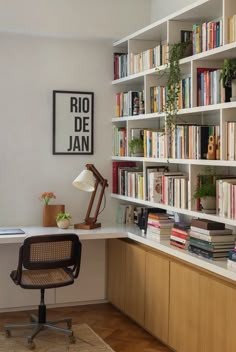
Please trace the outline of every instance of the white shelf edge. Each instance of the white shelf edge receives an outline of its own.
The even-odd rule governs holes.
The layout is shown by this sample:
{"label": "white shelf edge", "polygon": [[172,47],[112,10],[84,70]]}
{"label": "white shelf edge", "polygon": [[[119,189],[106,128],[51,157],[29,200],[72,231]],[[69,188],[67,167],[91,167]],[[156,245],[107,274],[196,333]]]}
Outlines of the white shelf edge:
{"label": "white shelf edge", "polygon": [[157,163],[174,164],[195,165],[202,165],[209,166],[207,165],[215,166],[236,167],[236,159],[235,161],[223,160],[218,160],[198,159],[175,159],[167,158],[161,159],[155,158],[137,157],[125,156],[127,157],[112,156],[112,161],[128,161],[149,162]]}
{"label": "white shelf edge", "polygon": [[208,214],[196,211],[186,209],[176,208],[172,206],[164,205],[166,204],[155,203],[148,201],[143,200],[129,197],[116,194],[112,193],[111,196],[112,198],[121,200],[138,204],[151,207],[157,207],[161,209],[165,209],[165,210],[181,214],[199,218],[206,219],[223,223],[228,224],[226,225],[236,226],[236,220],[227,218],[219,217],[218,215],[214,214]]}
{"label": "white shelf edge", "polygon": [[[177,114],[179,116],[189,114],[198,113],[202,113],[210,111],[216,111],[226,109],[236,108],[236,101],[232,102],[222,103],[203,106],[191,107],[193,108],[180,109]],[[161,113],[150,113],[134,116],[125,116],[112,118],[112,122],[135,120],[144,119],[144,120],[148,119],[157,118],[161,118],[165,117],[165,113]]]}

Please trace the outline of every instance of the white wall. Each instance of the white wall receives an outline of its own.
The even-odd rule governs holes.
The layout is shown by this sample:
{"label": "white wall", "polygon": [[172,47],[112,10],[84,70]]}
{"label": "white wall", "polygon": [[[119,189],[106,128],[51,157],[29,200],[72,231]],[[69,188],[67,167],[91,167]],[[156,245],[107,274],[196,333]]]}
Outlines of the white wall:
{"label": "white wall", "polygon": [[151,1],[150,6],[150,21],[151,23],[168,15],[176,11],[181,9],[186,6],[192,4],[197,1],[191,0],[177,0],[179,1],[168,0],[162,1],[164,0],[149,0]]}
{"label": "white wall", "polygon": [[150,23],[150,0],[59,0],[0,0],[0,31],[10,31],[24,33],[34,33],[44,35],[73,37],[86,39],[91,38],[95,39],[106,38],[111,40],[118,39],[143,27]]}
{"label": "white wall", "polygon": [[[86,163],[94,163],[100,172],[108,179],[110,186],[107,196],[107,205],[104,212],[99,216],[100,220],[106,219],[113,220],[116,202],[110,199],[111,180],[112,118],[114,110],[111,82],[113,77],[112,42],[148,24],[150,15],[149,0],[102,0],[98,1],[94,0],[0,0],[0,40],[1,44],[0,67],[0,147],[0,226],[40,225],[42,221],[42,204],[39,200],[40,194],[45,191],[53,191],[57,197],[54,203],[66,205],[66,210],[72,213],[73,222],[82,221],[85,215],[90,195],[75,189],[71,184],[73,180],[84,167]],[[52,155],[52,90],[94,91],[95,95],[94,118],[94,156]]]}
{"label": "white wall", "polygon": [[[42,204],[38,198],[43,191],[54,191],[57,197],[56,204],[66,204],[66,209],[72,213],[74,221],[83,219],[90,194],[75,189],[71,184],[73,180],[84,167],[86,163],[94,163],[104,176],[111,181],[111,154],[112,138],[111,134],[112,96],[110,83],[112,75],[112,50],[111,43],[73,40],[36,38],[24,36],[8,35],[1,35],[0,78],[0,119],[1,123],[0,134],[1,147],[0,152],[1,169],[0,178],[0,226],[41,224]],[[94,142],[94,155],[90,156],[66,155],[52,155],[52,92],[54,90],[76,90],[93,91],[95,95],[94,124],[95,137]],[[105,217],[109,217],[112,212],[108,195]]]}

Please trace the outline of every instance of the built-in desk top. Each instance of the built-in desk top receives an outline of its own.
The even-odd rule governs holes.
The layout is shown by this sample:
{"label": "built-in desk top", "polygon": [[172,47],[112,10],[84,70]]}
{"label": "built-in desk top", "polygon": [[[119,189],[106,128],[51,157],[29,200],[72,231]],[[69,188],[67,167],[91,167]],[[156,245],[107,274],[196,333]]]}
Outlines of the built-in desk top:
{"label": "built-in desk top", "polygon": [[17,228],[21,228],[26,234],[4,235],[0,235],[0,244],[13,244],[22,243],[26,237],[36,235],[58,234],[63,233],[74,233],[78,235],[81,241],[88,240],[110,239],[119,238],[128,238],[157,250],[181,260],[221,276],[224,278],[232,280],[236,282],[236,273],[227,269],[227,265],[226,260],[222,261],[213,261],[200,257],[185,250],[170,245],[168,240],[164,240],[160,242],[146,238],[142,233],[137,226],[133,225],[127,226],[128,225],[110,224],[103,224],[101,228],[90,230],[86,230],[70,228],[66,230],[60,229],[56,227],[27,227],[17,226]]}

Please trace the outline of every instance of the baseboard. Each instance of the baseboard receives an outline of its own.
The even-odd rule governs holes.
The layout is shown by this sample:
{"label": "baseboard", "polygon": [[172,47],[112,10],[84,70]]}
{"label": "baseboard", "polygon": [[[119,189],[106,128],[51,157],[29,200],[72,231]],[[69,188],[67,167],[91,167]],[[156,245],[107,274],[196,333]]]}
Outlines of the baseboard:
{"label": "baseboard", "polygon": [[[102,300],[99,300],[74,302],[65,303],[55,304],[47,304],[47,308],[50,309],[50,308],[65,307],[76,306],[85,305],[100,304],[104,303],[108,303],[108,300],[104,300],[106,299]],[[10,308],[4,308],[0,309],[0,313],[11,312],[21,311],[36,310],[38,309],[38,305],[34,305],[36,306],[27,306]]]}

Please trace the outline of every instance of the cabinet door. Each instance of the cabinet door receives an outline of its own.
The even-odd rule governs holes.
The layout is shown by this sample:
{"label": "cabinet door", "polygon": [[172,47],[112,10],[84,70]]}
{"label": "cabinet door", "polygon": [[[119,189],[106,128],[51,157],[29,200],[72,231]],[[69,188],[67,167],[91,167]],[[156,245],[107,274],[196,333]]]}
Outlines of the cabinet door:
{"label": "cabinet door", "polygon": [[236,350],[235,343],[236,310],[235,304],[236,300],[236,292],[235,287],[214,278],[202,275],[200,281],[200,298],[201,302],[200,311],[200,335],[199,340],[200,342],[199,351],[204,352],[214,351],[215,352],[223,352],[221,351],[233,352]]}
{"label": "cabinet door", "polygon": [[181,264],[170,262],[170,297],[169,318],[170,316],[169,325],[169,345],[176,350],[180,352],[197,352],[202,351],[199,347],[199,316],[201,307],[199,305],[199,286],[200,274],[196,271]]}
{"label": "cabinet door", "polygon": [[126,243],[120,240],[113,239],[108,241],[108,277],[107,290],[108,300],[120,309],[124,311],[125,289],[125,275],[126,271],[125,264],[125,255]]}
{"label": "cabinet door", "polygon": [[144,303],[145,281],[145,260],[146,254],[145,250],[133,244],[127,244],[126,251],[126,282],[125,287],[126,291],[125,300],[125,311],[130,317],[143,326],[144,324]]}
{"label": "cabinet door", "polygon": [[162,256],[157,253],[149,253],[149,251],[146,255],[146,283],[145,306],[145,328],[154,335],[159,338],[164,342],[168,343],[168,321],[169,299],[169,260]]}

